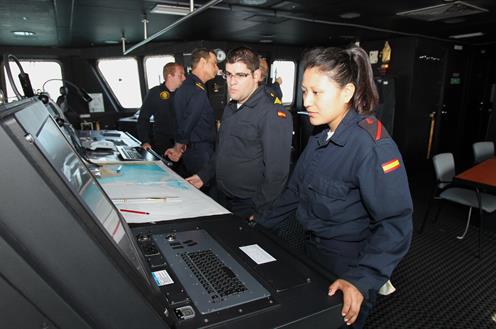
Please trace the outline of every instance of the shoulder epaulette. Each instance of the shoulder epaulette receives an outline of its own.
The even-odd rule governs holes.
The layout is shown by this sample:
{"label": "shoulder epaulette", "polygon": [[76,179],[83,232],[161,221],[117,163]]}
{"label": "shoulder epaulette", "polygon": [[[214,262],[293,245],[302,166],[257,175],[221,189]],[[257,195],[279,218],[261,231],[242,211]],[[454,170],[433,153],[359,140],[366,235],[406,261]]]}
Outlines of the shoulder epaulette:
{"label": "shoulder epaulette", "polygon": [[265,86],[265,93],[273,100],[273,104],[281,104],[282,106],[282,101],[272,92],[267,88]]}
{"label": "shoulder epaulette", "polygon": [[196,82],[195,85],[199,88],[204,91],[206,91],[205,87],[202,83],[198,82]]}
{"label": "shoulder epaulette", "polygon": [[390,136],[386,129],[384,127],[381,121],[380,121],[374,117],[367,117],[362,120],[358,123],[360,127],[361,127],[368,132],[371,137],[374,141],[378,141],[385,138],[390,138]]}

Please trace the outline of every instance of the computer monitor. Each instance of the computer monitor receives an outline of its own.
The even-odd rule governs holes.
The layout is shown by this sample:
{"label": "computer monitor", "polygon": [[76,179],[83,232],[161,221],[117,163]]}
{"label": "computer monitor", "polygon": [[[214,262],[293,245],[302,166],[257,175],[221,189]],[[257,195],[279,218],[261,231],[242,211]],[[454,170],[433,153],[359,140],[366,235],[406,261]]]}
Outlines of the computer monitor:
{"label": "computer monitor", "polygon": [[[116,289],[114,287],[127,287],[122,293],[122,300],[128,298],[137,304],[129,305],[130,310],[142,307],[142,314],[151,327],[156,326],[164,308],[159,289],[146,268],[144,259],[127,224],[79,156],[71,146],[43,103],[35,97],[0,107],[0,151],[3,159],[0,169],[2,180],[0,192],[4,206],[0,218],[0,227],[16,238],[13,244],[28,251],[34,263],[44,264],[39,272],[51,278],[57,288],[70,299],[82,297],[76,304],[82,308],[82,313],[94,314],[102,301],[92,300],[92,296],[80,292],[80,297],[73,297],[86,287],[93,289]],[[116,303],[101,311],[101,325],[110,320],[110,310],[115,306],[115,314],[122,318],[113,322],[125,321],[126,316],[118,315],[127,311]],[[86,278],[78,283],[75,276],[85,276],[74,269],[67,269],[71,265],[81,263],[101,264],[102,268],[92,267],[88,264]],[[55,233],[64,236],[56,238],[66,244],[51,250],[48,244],[53,242],[48,238]],[[15,177],[16,186],[9,186],[10,177]],[[108,276],[95,276],[96,272],[105,272]],[[65,249],[74,250],[73,254],[67,254]],[[51,263],[50,258],[58,259],[58,263]],[[148,314],[152,309],[157,313],[153,315]],[[39,245],[46,238],[47,244]],[[162,322],[159,327],[167,326]],[[71,285],[72,279],[77,283]],[[85,261],[86,256],[91,260]]]}

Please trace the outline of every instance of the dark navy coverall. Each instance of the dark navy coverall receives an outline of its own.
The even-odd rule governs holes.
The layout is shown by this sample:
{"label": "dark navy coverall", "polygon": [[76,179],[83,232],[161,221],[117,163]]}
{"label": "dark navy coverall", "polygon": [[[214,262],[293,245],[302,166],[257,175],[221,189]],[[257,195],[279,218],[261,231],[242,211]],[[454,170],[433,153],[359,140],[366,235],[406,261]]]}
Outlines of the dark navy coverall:
{"label": "dark navy coverall", "polygon": [[282,96],[283,97],[281,88],[279,84],[274,82],[267,82],[265,85],[266,89],[270,92],[269,93],[278,98],[280,99],[278,100],[282,100]]}
{"label": "dark navy coverall", "polygon": [[279,99],[268,94],[266,88],[260,86],[238,109],[237,102],[231,101],[224,109],[217,147],[215,155],[208,167],[198,173],[201,179],[206,182],[215,176],[218,190],[223,193],[227,200],[217,200],[234,213],[241,217],[248,217],[254,214],[259,216],[265,208],[269,207],[285,186],[289,173],[292,133],[292,118],[290,113],[284,109]]}
{"label": "dark navy coverall", "polygon": [[351,108],[331,138],[327,140],[328,129],[311,138],[299,159],[285,191],[274,203],[273,208],[264,214],[263,218],[258,218],[257,222],[267,227],[277,230],[277,226],[294,211],[307,232],[307,238],[305,242],[305,252],[340,278],[352,283],[365,296],[359,317],[354,327],[361,328],[378,290],[390,277],[392,272],[409,248],[412,232],[412,203],[405,168],[397,146],[389,136],[380,122],[374,116],[362,117]]}
{"label": "dark navy coverall", "polygon": [[[165,86],[165,84],[161,84],[150,89],[146,96],[140,111],[137,123],[137,129],[139,140],[143,143],[147,143],[151,144],[154,150],[162,156],[166,150],[174,145],[174,138],[176,126],[176,119],[173,104],[174,93],[170,92]],[[151,126],[150,121],[150,116],[154,116],[153,131],[153,138],[151,138],[150,130]]]}
{"label": "dark navy coverall", "polygon": [[174,108],[176,112],[176,143],[187,144],[186,152],[182,155],[182,160],[186,170],[186,175],[196,174],[200,169],[208,163],[214,151],[215,137],[216,133],[215,124],[215,113],[209,101],[205,86],[198,77],[191,73],[177,90],[174,99]]}

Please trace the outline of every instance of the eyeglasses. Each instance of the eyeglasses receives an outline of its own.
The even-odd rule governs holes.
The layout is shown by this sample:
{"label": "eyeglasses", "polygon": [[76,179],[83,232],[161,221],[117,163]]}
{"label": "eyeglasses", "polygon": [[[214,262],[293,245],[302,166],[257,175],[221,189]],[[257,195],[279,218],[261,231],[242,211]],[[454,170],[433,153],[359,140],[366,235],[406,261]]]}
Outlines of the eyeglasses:
{"label": "eyeglasses", "polygon": [[222,75],[222,77],[226,80],[234,79],[238,81],[247,77],[251,75],[251,73],[237,73],[233,74],[229,72],[223,72]]}

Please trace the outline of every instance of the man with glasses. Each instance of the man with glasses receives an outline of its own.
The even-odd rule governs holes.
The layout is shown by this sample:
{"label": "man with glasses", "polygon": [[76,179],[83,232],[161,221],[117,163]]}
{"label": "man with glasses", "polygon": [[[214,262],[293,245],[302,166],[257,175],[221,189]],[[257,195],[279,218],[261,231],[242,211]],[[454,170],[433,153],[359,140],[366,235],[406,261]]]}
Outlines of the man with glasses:
{"label": "man with glasses", "polygon": [[[154,87],[150,90],[146,96],[140,111],[137,124],[137,128],[138,136],[144,149],[152,149],[162,156],[168,148],[174,146],[174,139],[176,123],[175,112],[173,106],[173,99],[175,90],[180,86],[185,79],[184,69],[182,65],[175,63],[167,63],[163,68],[164,83]],[[151,116],[155,117],[153,125],[149,124]]]}
{"label": "man with glasses", "polygon": [[235,214],[243,218],[254,218],[270,206],[285,186],[289,172],[292,131],[292,121],[291,114],[283,108],[279,99],[271,96],[264,87],[258,85],[261,74],[258,55],[249,48],[242,47],[233,50],[228,54],[224,76],[227,81],[228,90],[231,100],[225,108],[219,132],[219,138],[215,156],[209,164],[195,175],[186,179],[199,189],[215,176],[219,193],[219,202]]}
{"label": "man with glasses", "polygon": [[214,151],[215,140],[216,136],[215,119],[215,113],[209,101],[205,85],[206,82],[212,79],[216,76],[218,71],[216,55],[213,50],[202,48],[194,49],[191,56],[192,72],[177,91],[174,100],[174,108],[176,112],[176,139],[174,147],[167,149],[166,154],[172,161],[176,162],[183,158],[183,166],[179,169],[179,173],[184,176],[188,176],[199,171],[204,166],[208,163]]}

